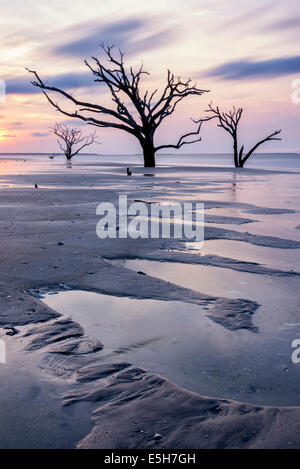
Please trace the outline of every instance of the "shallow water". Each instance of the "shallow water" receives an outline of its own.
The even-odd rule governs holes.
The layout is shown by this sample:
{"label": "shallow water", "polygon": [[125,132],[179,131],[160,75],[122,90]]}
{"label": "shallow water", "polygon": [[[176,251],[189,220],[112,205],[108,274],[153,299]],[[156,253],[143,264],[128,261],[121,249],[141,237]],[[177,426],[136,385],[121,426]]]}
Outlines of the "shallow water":
{"label": "shallow water", "polygon": [[258,302],[262,306],[255,312],[253,323],[259,327],[260,332],[273,333],[286,322],[298,322],[300,310],[298,294],[300,286],[300,278],[278,277],[272,277],[265,275],[242,272],[211,266],[174,263],[143,260],[127,260],[121,262],[127,267],[135,271],[142,271],[149,275],[154,276],[181,286],[195,290],[208,295],[235,299],[242,298]]}
{"label": "shallow water", "polygon": [[[300,337],[299,279],[291,277],[274,277],[235,271],[216,267],[141,260],[119,261],[127,267],[207,294],[229,298],[240,298],[257,301],[261,305],[253,317],[253,324],[258,327],[258,334],[247,330],[230,331],[208,317],[209,312],[201,306],[183,302],[170,302],[154,300],[143,300],[77,291],[62,292],[55,295],[47,295],[44,301],[54,309],[80,323],[88,335],[104,342],[103,354],[107,359],[132,361],[133,365],[144,367],[148,371],[158,373],[186,388],[207,395],[261,404],[288,405],[300,405],[299,381],[300,365],[294,365],[291,360],[291,342]],[[252,158],[245,170],[233,170],[230,156],[214,155],[158,156],[154,177],[145,177],[139,156],[89,156],[75,159],[72,168],[67,169],[61,156],[52,161],[45,157],[32,156],[25,162],[0,163],[0,172],[3,185],[11,184],[14,188],[35,182],[37,177],[39,186],[48,190],[79,189],[95,189],[95,203],[100,190],[111,190],[111,197],[126,193],[130,201],[137,199],[156,201],[193,201],[204,202],[206,214],[249,218],[256,222],[241,225],[209,223],[209,226],[242,232],[267,235],[300,241],[300,231],[294,228],[299,224],[300,193],[299,188],[300,155],[258,155]],[[206,253],[264,264],[274,268],[300,271],[300,250],[263,247],[244,242],[219,239],[206,241],[200,250],[196,242],[182,243],[184,248],[200,255]],[[257,215],[257,207],[292,209],[295,213],[269,214],[260,209]],[[126,165],[134,169],[132,177],[126,177]],[[81,198],[77,205],[86,203]],[[281,170],[287,173],[271,172]]]}
{"label": "shallow water", "polygon": [[293,269],[300,273],[300,255],[299,250],[291,249],[283,249],[261,246],[254,245],[240,241],[228,240],[218,239],[220,240],[208,240],[204,242],[202,246],[194,242],[189,242],[185,243],[185,248],[194,254],[197,253],[203,255],[215,254],[221,257],[225,257],[250,262],[256,262],[267,266],[268,267],[283,270],[288,270]]}
{"label": "shallow water", "polygon": [[[228,154],[178,154],[157,154],[156,159],[157,163],[162,166],[167,165],[193,166],[194,165],[232,167],[233,161],[232,155]],[[256,153],[248,161],[246,167],[253,168],[278,169],[291,170],[295,169],[300,170],[300,163],[299,154],[293,153]],[[88,165],[100,163],[104,163],[111,167],[117,165],[129,163],[135,165],[142,164],[143,160],[141,155],[132,155],[100,154],[96,155],[87,154],[83,154],[76,157],[72,160],[73,166],[78,165]],[[65,158],[61,155],[55,156],[54,160],[49,159],[47,154],[42,155],[36,154],[9,154],[2,153],[0,156],[0,162],[9,160],[20,163],[29,161],[33,163],[47,162],[52,168],[58,164],[65,164]]]}
{"label": "shallow water", "polygon": [[[299,381],[300,375],[300,367],[291,362],[291,342],[300,335],[300,325],[292,315],[278,318],[276,312],[274,324],[267,328],[270,318],[255,321],[262,327],[260,333],[254,333],[247,330],[231,331],[215,323],[206,316],[207,311],[198,305],[181,302],[170,302],[154,300],[142,300],[78,291],[70,291],[46,296],[44,300],[49,306],[80,323],[89,337],[100,339],[104,342],[103,357],[114,362],[126,360],[151,372],[157,373],[168,378],[180,386],[204,395],[226,398],[266,405],[300,405]],[[128,266],[138,268],[145,265],[143,261]]]}
{"label": "shallow water", "polygon": [[[59,379],[44,373],[40,366],[41,352],[34,352],[29,354],[24,352],[22,339],[18,341],[6,335],[4,330],[0,328],[0,338],[5,341],[7,352],[7,364],[0,364],[0,380],[1,384],[0,403],[1,414],[0,437],[0,449],[53,449],[74,448],[77,442],[85,436],[91,429],[92,424],[90,420],[90,407],[84,403],[80,403],[76,413],[73,408],[63,409],[61,405],[61,395],[68,390],[65,380]],[[25,332],[26,326],[18,326],[19,333]]]}

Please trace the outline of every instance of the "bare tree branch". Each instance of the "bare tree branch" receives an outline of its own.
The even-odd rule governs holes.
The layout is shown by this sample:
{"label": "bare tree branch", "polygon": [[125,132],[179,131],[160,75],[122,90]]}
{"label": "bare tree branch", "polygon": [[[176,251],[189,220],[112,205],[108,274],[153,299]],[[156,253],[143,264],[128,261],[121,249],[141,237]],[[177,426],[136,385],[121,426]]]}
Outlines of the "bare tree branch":
{"label": "bare tree branch", "polygon": [[98,143],[97,138],[96,131],[86,136],[83,135],[83,131],[75,128],[68,128],[65,124],[61,123],[57,123],[49,130],[58,137],[57,141],[61,149],[66,156],[67,160],[71,160],[71,158],[78,154],[81,150],[87,146],[89,146],[93,143]]}
{"label": "bare tree branch", "polygon": [[244,164],[252,154],[259,146],[268,141],[277,141],[282,140],[281,138],[277,138],[275,137],[281,133],[281,130],[277,130],[271,134],[254,145],[251,149],[245,156],[246,157],[242,158],[242,164]]}
{"label": "bare tree branch", "polygon": [[235,167],[243,167],[245,163],[252,154],[259,146],[268,141],[277,140],[281,140],[281,138],[276,138],[277,135],[281,133],[281,130],[277,130],[265,138],[255,144],[247,154],[243,158],[244,145],[241,146],[240,150],[238,150],[238,134],[237,136],[239,122],[242,116],[243,110],[242,108],[237,108],[233,107],[233,109],[226,112],[220,111],[219,107],[214,107],[211,102],[205,112],[210,114],[208,117],[197,120],[192,120],[196,123],[208,121],[214,119],[218,119],[218,126],[222,128],[231,135],[233,139],[234,159]]}
{"label": "bare tree branch", "polygon": [[[187,133],[179,138],[177,144],[171,144],[161,145],[157,147],[156,146],[156,151],[166,148],[173,148],[178,149],[182,146],[187,144],[191,144],[196,142],[201,141],[200,132],[202,124],[202,122],[200,122],[196,131]],[[193,135],[198,135],[198,138],[191,140],[185,141],[184,139]]]}
{"label": "bare tree branch", "polygon": [[[71,94],[59,88],[49,85],[41,79],[36,71],[27,69],[34,75],[33,85],[41,89],[49,103],[58,111],[66,116],[79,119],[97,127],[110,127],[125,131],[138,139],[143,149],[145,166],[155,166],[155,152],[162,148],[179,148],[183,145],[199,141],[200,137],[190,142],[183,139],[193,135],[199,135],[200,125],[197,132],[192,132],[182,136],[175,145],[165,145],[156,147],[154,143],[155,132],[164,119],[173,114],[178,104],[185,98],[193,95],[200,96],[207,91],[199,88],[190,79],[183,81],[180,77],[176,78],[173,73],[168,70],[167,75],[167,82],[159,97],[157,88],[153,92],[148,91],[141,93],[140,83],[143,76],[149,74],[143,67],[143,62],[135,72],[132,67],[126,69],[124,63],[124,54],[121,50],[115,54],[114,47],[101,44],[101,48],[105,55],[106,62],[96,57],[91,57],[91,62],[85,61],[86,65],[94,76],[94,81],[105,85],[110,93],[113,106],[109,107],[84,101],[76,98]],[[64,106],[54,101],[49,93],[54,93],[62,97],[75,106],[75,110],[71,111],[66,110]]]}

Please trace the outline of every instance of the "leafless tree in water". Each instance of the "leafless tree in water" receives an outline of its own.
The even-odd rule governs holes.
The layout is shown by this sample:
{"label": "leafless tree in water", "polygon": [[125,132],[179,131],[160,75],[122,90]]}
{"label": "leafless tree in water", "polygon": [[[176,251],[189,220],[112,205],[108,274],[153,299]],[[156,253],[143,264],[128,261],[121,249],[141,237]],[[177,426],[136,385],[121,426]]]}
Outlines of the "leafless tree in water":
{"label": "leafless tree in water", "polygon": [[[75,128],[68,128],[65,124],[61,123],[57,123],[49,130],[58,137],[57,141],[60,148],[66,157],[69,165],[72,158],[76,155],[84,148],[94,143],[99,143],[97,139],[96,131],[86,136],[83,133],[83,131]],[[55,155],[51,155],[52,159]]]}
{"label": "leafless tree in water", "polygon": [[[113,46],[100,45],[106,59],[92,58],[91,63],[84,61],[95,78],[95,82],[105,85],[110,93],[113,104],[112,108],[99,104],[91,103],[76,98],[71,94],[57,87],[48,85],[40,77],[36,71],[29,70],[35,77],[31,84],[40,88],[52,106],[64,115],[82,120],[96,127],[113,128],[124,131],[137,138],[143,150],[144,162],[144,167],[155,167],[155,152],[164,149],[179,149],[184,145],[194,143],[201,140],[200,133],[202,122],[199,122],[196,129],[181,136],[175,144],[165,144],[156,146],[154,140],[155,134],[161,123],[174,112],[178,103],[184,99],[192,95],[200,96],[207,91],[199,88],[189,79],[184,81],[168,70],[166,85],[160,94],[157,89],[152,92],[141,90],[141,80],[144,75],[150,75],[143,69],[143,64],[135,72],[132,67],[126,68],[124,62],[124,54],[121,50],[115,55]],[[54,101],[48,92],[53,92],[75,105],[75,111],[67,111],[66,108]]]}
{"label": "leafless tree in water", "polygon": [[257,142],[248,152],[244,154],[244,144],[239,149],[238,138],[238,126],[243,112],[243,108],[237,108],[233,107],[233,109],[226,112],[221,111],[218,106],[214,107],[211,103],[205,112],[211,114],[207,117],[193,122],[198,123],[214,119],[218,119],[218,126],[222,128],[226,131],[231,135],[233,139],[234,161],[235,167],[243,167],[246,162],[253,153],[259,146],[268,141],[281,140],[281,138],[276,138],[281,132],[281,130],[277,130],[272,133],[263,139]]}

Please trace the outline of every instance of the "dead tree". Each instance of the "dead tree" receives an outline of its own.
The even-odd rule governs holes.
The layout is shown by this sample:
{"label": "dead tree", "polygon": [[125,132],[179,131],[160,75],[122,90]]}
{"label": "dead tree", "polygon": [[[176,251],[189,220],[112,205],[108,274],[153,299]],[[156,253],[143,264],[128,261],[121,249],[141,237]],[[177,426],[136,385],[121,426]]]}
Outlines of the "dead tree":
{"label": "dead tree", "polygon": [[[143,75],[150,75],[143,68],[143,63],[136,72],[131,67],[127,70],[124,64],[124,55],[121,50],[117,56],[113,52],[113,46],[107,47],[102,44],[101,47],[105,55],[106,61],[92,56],[92,63],[84,62],[94,76],[95,82],[106,85],[113,102],[113,107],[106,107],[101,104],[96,104],[77,99],[69,93],[54,86],[50,86],[40,78],[36,71],[27,70],[35,75],[35,80],[30,83],[41,89],[51,105],[57,110],[65,115],[79,119],[97,127],[113,128],[124,131],[137,138],[143,150],[144,162],[144,167],[155,167],[155,153],[162,149],[178,149],[184,145],[193,143],[201,140],[200,131],[202,122],[199,122],[195,131],[187,133],[179,138],[176,144],[168,144],[155,146],[154,138],[156,131],[165,118],[173,114],[178,103],[185,98],[192,95],[200,96],[207,91],[198,88],[190,79],[183,81],[168,70],[167,75],[167,83],[158,97],[158,90],[141,92],[140,82]],[[48,92],[53,92],[75,105],[75,111],[69,112],[51,98]]]}
{"label": "dead tree", "polygon": [[64,123],[57,123],[49,130],[58,137],[57,141],[60,147],[67,159],[69,161],[83,149],[84,147],[89,146],[93,143],[98,143],[97,138],[96,131],[87,136],[84,136],[82,130],[67,127]]}
{"label": "dead tree", "polygon": [[239,149],[238,138],[238,126],[244,109],[240,108],[236,109],[234,106],[232,110],[226,112],[228,113],[220,111],[219,107],[214,107],[211,103],[208,108],[205,112],[209,113],[211,115],[209,117],[195,121],[193,121],[197,123],[207,121],[214,119],[218,119],[218,126],[222,128],[226,131],[231,135],[233,139],[234,161],[235,167],[243,167],[246,162],[253,153],[259,146],[268,141],[281,140],[281,138],[276,138],[277,135],[280,134],[281,130],[277,130],[263,139],[258,142],[244,155],[244,144]]}

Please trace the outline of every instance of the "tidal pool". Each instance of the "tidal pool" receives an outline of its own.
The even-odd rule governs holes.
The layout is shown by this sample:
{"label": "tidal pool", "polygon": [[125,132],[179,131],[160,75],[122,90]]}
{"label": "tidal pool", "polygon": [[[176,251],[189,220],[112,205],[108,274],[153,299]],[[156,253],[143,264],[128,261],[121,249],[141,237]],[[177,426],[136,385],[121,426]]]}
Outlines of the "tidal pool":
{"label": "tidal pool", "polygon": [[282,326],[256,333],[247,330],[229,331],[206,316],[207,311],[199,305],[182,302],[173,302],[128,298],[83,291],[67,291],[51,295],[46,295],[43,301],[52,308],[82,325],[88,337],[101,340],[104,344],[103,360],[113,362],[126,361],[167,378],[185,388],[209,396],[235,399],[241,401],[266,405],[300,405],[299,381],[300,375],[300,365],[293,364],[291,358],[292,351],[291,342],[300,336],[300,322],[282,322]]}

